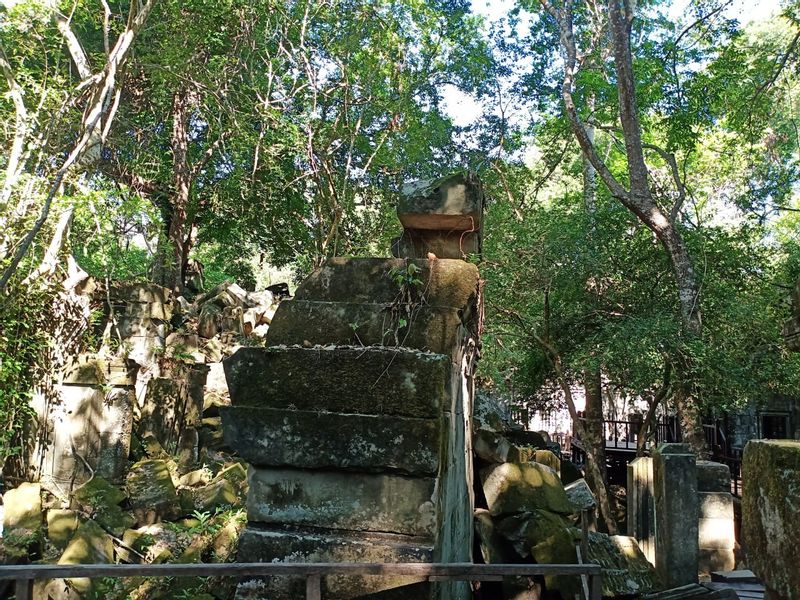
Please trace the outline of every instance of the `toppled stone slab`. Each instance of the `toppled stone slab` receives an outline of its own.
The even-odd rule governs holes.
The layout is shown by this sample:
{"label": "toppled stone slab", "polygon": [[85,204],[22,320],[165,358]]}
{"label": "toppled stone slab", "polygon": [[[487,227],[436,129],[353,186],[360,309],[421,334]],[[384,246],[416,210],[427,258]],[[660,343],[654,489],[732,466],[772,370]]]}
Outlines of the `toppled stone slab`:
{"label": "toppled stone slab", "polygon": [[654,568],[648,561],[633,538],[625,536],[610,536],[590,531],[587,557],[586,562],[600,564],[602,569],[603,597],[615,597],[646,593],[659,588],[660,583]]}
{"label": "toppled stone slab", "polygon": [[518,514],[502,519],[497,525],[497,531],[514,549],[519,559],[529,559],[531,555],[531,549],[535,546],[563,533],[569,528],[569,524],[564,516],[546,510],[532,509],[531,511]]}
{"label": "toppled stone slab", "polygon": [[241,501],[233,485],[228,481],[223,479],[208,485],[192,490],[192,500],[194,509],[200,512],[205,512],[212,513],[216,510],[228,506],[238,505]]}
{"label": "toppled stone slab", "polygon": [[100,476],[96,476],[75,492],[74,498],[95,521],[107,530],[114,533],[114,535],[121,536],[125,530],[131,527],[135,521],[132,515],[123,511],[119,505],[127,496],[124,492]]}
{"label": "toppled stone slab", "polygon": [[[239,541],[237,561],[242,562],[352,562],[375,563],[432,562],[432,548],[429,544],[415,542],[406,536],[398,536],[371,534],[321,534],[274,530],[257,529],[251,526],[245,529]],[[420,580],[409,577],[379,577],[331,575],[323,579],[323,594],[331,600],[355,598],[393,588],[401,588],[407,598],[415,597],[423,598],[427,595],[408,595],[408,590],[402,588]],[[275,577],[268,581],[252,580],[241,585],[237,591],[237,600],[253,600],[267,598],[271,600],[294,600],[304,597],[305,583],[297,578]]]}
{"label": "toppled stone slab", "polygon": [[6,534],[11,531],[19,529],[38,531],[42,528],[42,519],[41,486],[37,483],[23,482],[17,487],[6,492],[3,497],[4,512],[3,517],[3,530]]}
{"label": "toppled stone slab", "polygon": [[545,449],[536,449],[533,455],[533,461],[547,466],[553,469],[557,474],[560,473],[561,461],[552,451]]}
{"label": "toppled stone slab", "polygon": [[449,378],[450,360],[439,354],[381,348],[352,348],[331,346],[326,348],[241,348],[224,363],[233,405],[272,408],[416,417],[438,417],[443,410]]}
{"label": "toppled stone slab", "polygon": [[223,429],[227,444],[236,450],[241,457],[254,466],[290,466],[307,469],[326,469],[331,468],[367,471],[394,471],[418,475],[435,475],[438,469],[438,455],[440,440],[440,420],[377,415],[362,415],[235,406],[221,408]]}
{"label": "toppled stone slab", "polygon": [[484,509],[476,509],[475,514],[475,530],[483,559],[485,564],[508,564],[513,562],[513,553],[508,550],[508,545],[504,537],[500,535],[488,510]]}
{"label": "toppled stone slab", "polygon": [[[114,558],[112,538],[95,522],[87,519],[75,532],[65,550],[58,561],[58,565],[89,564],[112,564]],[[90,578],[72,578],[65,580],[67,589],[73,589],[84,595],[89,593],[93,585]]]}
{"label": "toppled stone slab", "polygon": [[532,462],[519,464],[507,463],[497,465],[481,470],[480,476],[490,512],[493,516],[527,512],[538,508],[561,514],[571,514],[576,510],[567,497],[563,485],[554,470],[542,464]]}
{"label": "toppled stone slab", "polygon": [[483,193],[479,180],[474,175],[461,173],[432,180],[421,180],[405,184],[402,189],[397,208],[398,217],[405,229],[420,229],[450,231],[479,231],[482,225]]}
{"label": "toppled stone slab", "polygon": [[777,596],[786,600],[797,600],[800,596],[800,547],[797,542],[800,537],[800,441],[786,440],[751,440],[745,447],[743,459],[743,476],[744,486],[742,502],[743,545],[746,549],[747,564]]}
{"label": "toppled stone slab", "polygon": [[437,307],[420,304],[411,307],[401,304],[391,305],[309,301],[295,299],[281,302],[266,338],[269,346],[300,344],[323,345],[340,344],[413,348],[443,354],[450,353],[457,345],[457,332],[465,313],[458,309]]}
{"label": "toppled stone slab", "polygon": [[250,492],[247,503],[249,521],[276,524],[290,523],[297,525],[325,528],[395,533],[433,538],[436,523],[435,503],[436,478],[413,478],[381,474],[346,473],[284,469],[251,469],[249,474]]}
{"label": "toppled stone slab", "polygon": [[485,461],[492,463],[502,463],[507,461],[511,450],[511,446],[507,439],[501,434],[493,431],[481,429],[475,432],[473,438],[473,449],[476,455]]}
{"label": "toppled stone slab", "polygon": [[565,491],[570,501],[578,511],[594,509],[597,505],[597,501],[593,493],[585,479],[581,478],[565,486]]}
{"label": "toppled stone slab", "polygon": [[177,493],[170,472],[168,461],[155,459],[138,461],[131,467],[126,480],[126,486],[130,499],[131,506],[139,524],[151,524],[161,520],[167,520],[178,517],[181,513]]}
{"label": "toppled stone slab", "polygon": [[70,564],[109,564],[113,562],[113,540],[94,520],[86,520],[76,531],[57,564],[65,565]]}
{"label": "toppled stone slab", "polygon": [[425,259],[333,258],[311,274],[297,289],[294,300],[360,304],[390,304],[398,301],[402,295],[394,274],[401,272],[413,264],[416,269],[414,277],[423,283],[420,288],[426,305],[432,307],[462,309],[473,304],[476,298],[479,275],[475,265],[459,260],[450,260],[441,257],[433,261]]}
{"label": "toppled stone slab", "polygon": [[77,511],[61,509],[49,509],[46,514],[47,526],[47,538],[49,543],[59,550],[65,549],[67,545],[82,522],[82,520]]}

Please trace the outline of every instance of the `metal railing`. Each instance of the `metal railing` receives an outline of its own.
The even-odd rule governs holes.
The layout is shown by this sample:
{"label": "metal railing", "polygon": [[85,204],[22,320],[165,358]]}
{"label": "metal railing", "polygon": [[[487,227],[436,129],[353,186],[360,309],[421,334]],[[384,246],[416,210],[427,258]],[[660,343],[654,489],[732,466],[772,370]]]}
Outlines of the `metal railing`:
{"label": "metal railing", "polygon": [[500,581],[505,577],[525,577],[559,575],[578,576],[584,581],[586,600],[602,600],[601,566],[594,564],[489,564],[455,563],[203,563],[191,564],[43,565],[24,565],[0,566],[0,580],[15,580],[16,600],[32,600],[33,580],[70,578],[181,577],[255,577],[288,576],[304,578],[306,582],[306,600],[321,600],[322,577],[333,574],[367,576],[406,576],[422,581]]}

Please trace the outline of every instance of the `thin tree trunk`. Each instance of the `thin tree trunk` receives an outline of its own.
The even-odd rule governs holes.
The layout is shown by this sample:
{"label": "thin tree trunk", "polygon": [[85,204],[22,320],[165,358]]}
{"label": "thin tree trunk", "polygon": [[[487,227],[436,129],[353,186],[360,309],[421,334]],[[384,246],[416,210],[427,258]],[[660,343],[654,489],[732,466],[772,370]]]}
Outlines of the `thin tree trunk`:
{"label": "thin tree trunk", "polygon": [[173,188],[171,201],[172,215],[168,236],[172,249],[172,273],[170,285],[176,294],[182,293],[184,284],[184,276],[186,228],[187,214],[191,188],[191,174],[188,162],[188,108],[189,98],[187,90],[180,90],[173,96],[172,113],[173,124],[172,128],[171,141],[173,157]]}
{"label": "thin tree trunk", "polygon": [[613,515],[607,489],[607,481],[605,443],[603,432],[603,411],[601,374],[599,370],[587,370],[584,374],[585,378],[584,385],[586,403],[583,437],[584,445],[587,450],[587,481],[597,497],[600,510],[600,515],[609,533],[616,534],[617,530],[616,522]]}
{"label": "thin tree trunk", "polygon": [[[670,259],[677,286],[680,310],[684,331],[690,339],[700,334],[702,324],[699,297],[699,287],[688,250],[682,237],[669,217],[657,204],[651,194],[638,116],[630,41],[630,29],[633,7],[628,0],[608,0],[608,15],[615,62],[620,116],[625,145],[630,189],[626,189],[612,173],[598,153],[585,124],[581,120],[573,95],[573,87],[580,65],[573,27],[573,0],[565,0],[562,8],[558,8],[548,0],[540,0],[541,5],[556,21],[559,27],[561,43],[566,53],[561,95],[575,137],[584,155],[594,168],[612,194],[616,198],[654,232]],[[693,396],[691,382],[687,381],[683,387],[683,398],[676,402],[686,439],[696,453],[702,454],[706,451],[697,401]],[[681,372],[688,375],[689,368]]]}
{"label": "thin tree trunk", "polygon": [[0,277],[0,293],[4,293],[9,282],[32,245],[33,241],[47,220],[53,200],[65,179],[75,165],[79,166],[88,151],[95,147],[99,132],[107,134],[110,123],[113,119],[119,95],[119,77],[138,33],[144,25],[153,7],[155,0],[147,0],[141,2],[131,3],[126,29],[121,33],[106,60],[103,70],[88,80],[82,81],[78,88],[87,86],[90,91],[89,100],[81,121],[81,129],[79,136],[72,149],[54,175],[38,217],[17,248],[9,264]]}

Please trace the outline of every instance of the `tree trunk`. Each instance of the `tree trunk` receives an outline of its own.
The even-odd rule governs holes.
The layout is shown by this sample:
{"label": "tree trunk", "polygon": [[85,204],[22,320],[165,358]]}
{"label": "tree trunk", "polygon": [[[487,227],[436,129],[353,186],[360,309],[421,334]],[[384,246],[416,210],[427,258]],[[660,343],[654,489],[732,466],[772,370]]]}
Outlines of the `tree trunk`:
{"label": "tree trunk", "polygon": [[180,90],[173,96],[172,112],[173,124],[171,138],[171,142],[173,157],[173,187],[170,203],[172,209],[171,220],[168,232],[168,237],[172,250],[171,280],[170,285],[176,294],[182,293],[184,285],[185,263],[185,249],[187,213],[191,188],[191,175],[188,162],[188,110],[189,98],[187,90]]}
{"label": "tree trunk", "polygon": [[[620,119],[625,145],[630,189],[626,189],[614,175],[600,156],[580,116],[573,97],[573,85],[580,66],[573,27],[572,2],[566,2],[560,9],[548,0],[540,0],[541,5],[557,22],[560,32],[560,41],[565,51],[564,76],[561,91],[566,113],[577,141],[586,159],[590,162],[612,194],[644,224],[654,232],[669,257],[677,284],[681,317],[685,335],[690,339],[698,335],[701,329],[701,318],[698,283],[686,245],[675,225],[652,197],[638,116],[630,41],[630,26],[633,8],[629,1],[608,0],[608,16],[616,70]],[[686,438],[695,452],[705,453],[704,437],[696,400],[693,396],[691,382],[686,381],[684,387],[683,401],[676,403]]]}
{"label": "tree trunk", "polygon": [[599,370],[587,370],[584,374],[585,378],[584,385],[586,404],[584,414],[585,415],[582,440],[587,451],[587,461],[586,476],[587,482],[597,497],[601,516],[609,533],[613,535],[617,533],[617,529],[608,494],[605,446],[605,442],[603,434],[603,411],[601,374]]}

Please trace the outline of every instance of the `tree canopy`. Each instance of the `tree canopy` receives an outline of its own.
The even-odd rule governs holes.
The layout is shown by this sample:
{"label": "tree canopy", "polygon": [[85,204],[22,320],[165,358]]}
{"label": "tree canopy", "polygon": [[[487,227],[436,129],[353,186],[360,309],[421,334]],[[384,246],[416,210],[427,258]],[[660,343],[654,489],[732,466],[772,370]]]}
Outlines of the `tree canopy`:
{"label": "tree canopy", "polygon": [[[265,265],[291,268],[298,279],[333,255],[386,255],[399,227],[392,211],[402,182],[467,168],[479,173],[487,192],[486,244],[479,264],[487,284],[487,322],[482,376],[484,384],[522,404],[547,409],[561,402],[560,383],[583,384],[589,373],[602,374],[603,388],[612,395],[663,401],[697,418],[798,388],[800,365],[779,336],[793,283],[800,276],[797,64],[800,47],[799,5],[785,2],[778,15],[748,24],[735,21],[725,0],[690,2],[682,15],[670,2],[617,3],[519,0],[506,15],[481,16],[464,0],[242,2],[211,0],[95,3],[21,0],[0,8],[0,141],[0,271],[0,413],[22,415],[47,336],[41,314],[69,271],[69,260],[100,280],[155,281],[185,295],[189,264],[202,262],[213,281],[229,278],[254,288]],[[467,125],[448,99],[465,96],[481,107]]]}

